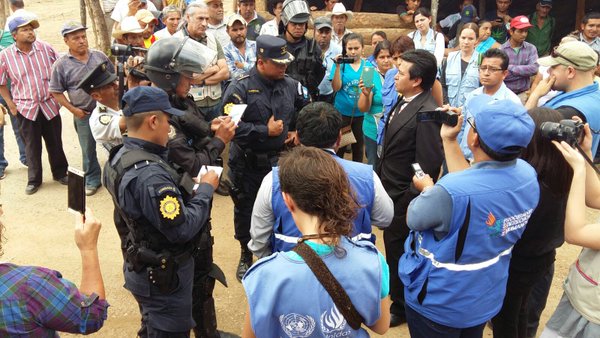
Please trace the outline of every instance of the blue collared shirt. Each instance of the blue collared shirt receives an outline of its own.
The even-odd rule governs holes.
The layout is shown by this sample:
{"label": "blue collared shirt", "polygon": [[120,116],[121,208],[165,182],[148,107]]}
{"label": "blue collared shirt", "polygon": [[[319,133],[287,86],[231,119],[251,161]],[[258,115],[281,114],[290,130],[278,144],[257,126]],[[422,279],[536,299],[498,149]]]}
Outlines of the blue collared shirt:
{"label": "blue collared shirt", "polygon": [[323,58],[323,66],[326,67],[326,72],[324,77],[318,87],[319,93],[321,95],[328,95],[333,93],[332,85],[330,79],[331,72],[334,64],[333,60],[337,55],[342,54],[341,46],[330,42],[329,47],[324,53]]}
{"label": "blue collared shirt", "polygon": [[[237,47],[231,42],[224,46],[223,50],[225,57],[232,79],[238,77],[251,69],[255,65],[256,61],[256,42],[246,39],[245,54],[244,56]],[[243,63],[243,68],[239,68],[235,65],[235,61]]]}

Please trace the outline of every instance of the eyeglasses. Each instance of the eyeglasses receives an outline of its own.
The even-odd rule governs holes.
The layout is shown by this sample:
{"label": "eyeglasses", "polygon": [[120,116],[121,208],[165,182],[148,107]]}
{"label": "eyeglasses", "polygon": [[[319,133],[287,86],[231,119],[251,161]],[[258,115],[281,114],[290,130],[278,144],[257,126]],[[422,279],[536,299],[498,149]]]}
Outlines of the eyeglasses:
{"label": "eyeglasses", "polygon": [[567,61],[571,63],[575,66],[578,67],[582,67],[577,63],[575,62],[561,54],[557,51],[557,47],[556,47],[552,50],[551,55],[554,58],[558,58],[558,57],[562,58]]}
{"label": "eyeglasses", "polygon": [[474,117],[469,117],[468,119],[467,117],[467,122],[471,127],[473,131],[473,132],[477,133],[477,131],[475,127],[474,121]]}
{"label": "eyeglasses", "polygon": [[481,66],[478,71],[486,73],[485,72],[493,73],[501,71],[503,71],[503,69],[499,68],[492,67],[486,66]]}

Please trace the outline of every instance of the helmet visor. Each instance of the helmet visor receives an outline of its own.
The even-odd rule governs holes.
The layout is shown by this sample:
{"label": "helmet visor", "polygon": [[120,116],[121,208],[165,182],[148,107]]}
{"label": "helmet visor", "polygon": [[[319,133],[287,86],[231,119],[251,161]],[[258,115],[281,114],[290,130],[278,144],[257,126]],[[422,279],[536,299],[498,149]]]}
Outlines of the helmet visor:
{"label": "helmet visor", "polygon": [[205,71],[209,67],[216,64],[217,60],[217,52],[211,49],[203,44],[188,38],[185,38],[174,56],[174,70],[184,76],[191,78],[197,77]]}

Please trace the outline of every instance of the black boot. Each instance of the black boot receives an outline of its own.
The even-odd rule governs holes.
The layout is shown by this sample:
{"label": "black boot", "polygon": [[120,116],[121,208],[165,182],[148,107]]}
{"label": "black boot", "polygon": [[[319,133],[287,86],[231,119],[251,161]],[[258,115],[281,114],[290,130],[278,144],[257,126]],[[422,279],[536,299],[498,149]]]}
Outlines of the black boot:
{"label": "black boot", "polygon": [[253,257],[252,253],[247,247],[247,246],[242,244],[241,253],[241,255],[236,273],[236,277],[239,282],[241,282],[242,278],[251,266],[253,262]]}

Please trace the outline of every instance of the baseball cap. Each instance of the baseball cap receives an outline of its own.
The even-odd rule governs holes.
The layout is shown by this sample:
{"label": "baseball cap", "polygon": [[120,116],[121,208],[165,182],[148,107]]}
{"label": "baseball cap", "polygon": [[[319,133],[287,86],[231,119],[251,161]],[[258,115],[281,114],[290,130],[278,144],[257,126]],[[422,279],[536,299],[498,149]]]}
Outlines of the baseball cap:
{"label": "baseball cap", "polygon": [[332,23],[330,18],[326,16],[322,16],[315,19],[314,24],[316,30],[320,30],[322,28],[327,28],[332,29]]}
{"label": "baseball cap", "polygon": [[552,0],[540,0],[539,3],[541,6],[545,6],[552,7]]}
{"label": "baseball cap", "polygon": [[141,21],[147,24],[152,21],[159,22],[156,18],[152,13],[152,12],[146,9],[141,9],[136,12],[135,16],[136,20]]}
{"label": "baseball cap", "polygon": [[477,16],[477,12],[475,6],[471,5],[466,5],[468,6],[464,6],[460,14],[461,16],[461,22],[464,23],[472,22]]}
{"label": "baseball cap", "polygon": [[244,18],[240,15],[236,13],[230,16],[229,17],[227,21],[227,26],[229,27],[233,26],[234,23],[238,21],[242,23],[245,27],[247,24],[247,23]]}
{"label": "baseball cap", "polygon": [[72,33],[81,30],[87,30],[88,28],[84,26],[80,23],[75,21],[71,21],[64,23],[62,28],[61,30],[61,34],[64,38],[67,34]]}
{"label": "baseball cap", "polygon": [[139,86],[127,91],[124,95],[122,99],[123,112],[124,116],[129,117],[138,113],[142,113],[154,111],[161,111],[176,116],[182,116],[186,113],[174,108],[170,105],[168,94],[163,90],[157,87],[143,86]]}
{"label": "baseball cap", "polygon": [[554,49],[549,56],[538,59],[538,63],[543,66],[550,67],[558,65],[570,66],[578,70],[587,71],[596,67],[598,63],[598,55],[587,43],[579,41],[568,41],[561,44]]}
{"label": "baseball cap", "polygon": [[503,155],[517,154],[530,143],[534,133],[535,125],[524,106],[507,99],[497,100],[488,95],[483,94],[475,97],[469,101],[467,105],[469,111],[474,117],[476,131],[480,138],[480,142],[496,153]]}
{"label": "baseball cap", "polygon": [[510,28],[521,29],[529,28],[532,27],[532,26],[529,20],[526,16],[521,15],[513,18],[510,22]]}
{"label": "baseball cap", "polygon": [[87,73],[77,86],[76,89],[81,89],[89,94],[93,89],[100,88],[114,82],[117,78],[116,74],[115,74],[108,69],[106,61],[105,63],[100,64],[93,69]]}
{"label": "baseball cap", "polygon": [[275,36],[265,35],[260,35],[256,40],[257,56],[260,57],[266,58],[278,63],[288,64],[294,60],[294,56],[287,51],[287,44],[285,40],[281,38]]}
{"label": "baseball cap", "polygon": [[9,22],[8,26],[11,33],[15,31],[18,28],[28,25],[30,25],[35,29],[39,28],[39,23],[36,19],[23,17],[18,16],[14,18]]}

